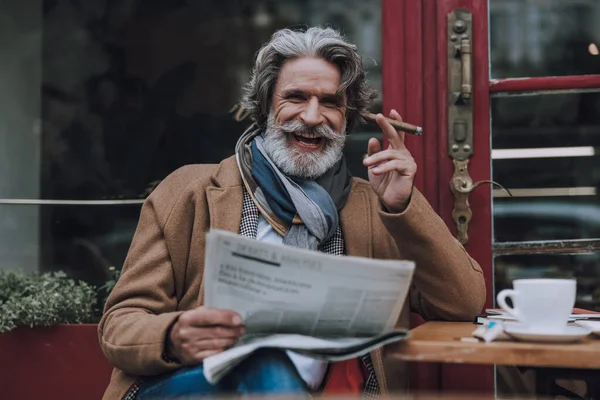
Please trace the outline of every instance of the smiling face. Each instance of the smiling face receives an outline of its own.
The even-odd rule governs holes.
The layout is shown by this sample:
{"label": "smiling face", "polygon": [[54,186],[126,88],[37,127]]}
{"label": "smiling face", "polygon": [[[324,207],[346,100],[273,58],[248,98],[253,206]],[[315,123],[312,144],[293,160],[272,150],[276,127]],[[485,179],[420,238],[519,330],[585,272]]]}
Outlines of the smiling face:
{"label": "smiling face", "polygon": [[322,59],[303,57],[285,62],[280,71],[272,99],[272,109],[270,113],[265,134],[265,149],[273,161],[284,174],[302,178],[316,178],[322,175],[340,159],[345,141],[346,113],[346,98],[338,96],[337,91],[340,85],[341,75],[336,66]]}

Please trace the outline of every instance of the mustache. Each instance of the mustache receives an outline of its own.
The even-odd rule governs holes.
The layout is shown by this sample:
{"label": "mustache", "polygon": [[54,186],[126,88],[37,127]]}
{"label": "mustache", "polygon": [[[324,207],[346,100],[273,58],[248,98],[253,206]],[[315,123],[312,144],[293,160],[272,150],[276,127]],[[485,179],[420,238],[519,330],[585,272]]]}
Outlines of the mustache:
{"label": "mustache", "polygon": [[331,140],[335,139],[341,135],[333,129],[328,126],[324,125],[313,126],[309,126],[299,121],[291,121],[280,125],[276,126],[279,130],[287,134],[291,134],[304,135],[310,137],[322,137]]}

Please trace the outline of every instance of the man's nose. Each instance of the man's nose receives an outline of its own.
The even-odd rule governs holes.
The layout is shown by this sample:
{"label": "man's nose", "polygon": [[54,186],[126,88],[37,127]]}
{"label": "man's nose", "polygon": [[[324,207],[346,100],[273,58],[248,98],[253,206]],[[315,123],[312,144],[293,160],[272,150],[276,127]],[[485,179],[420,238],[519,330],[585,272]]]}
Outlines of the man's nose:
{"label": "man's nose", "polygon": [[319,101],[317,97],[313,97],[308,100],[303,111],[300,116],[302,121],[308,126],[316,126],[320,125],[324,122],[324,118],[320,111]]}

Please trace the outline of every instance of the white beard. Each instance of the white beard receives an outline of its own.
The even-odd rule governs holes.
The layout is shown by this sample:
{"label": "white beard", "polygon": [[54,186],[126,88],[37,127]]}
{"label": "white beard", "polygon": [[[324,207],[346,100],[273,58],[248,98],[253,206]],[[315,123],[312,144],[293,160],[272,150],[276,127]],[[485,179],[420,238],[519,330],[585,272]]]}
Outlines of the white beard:
{"label": "white beard", "polygon": [[[276,123],[271,111],[268,118],[266,130],[264,134],[264,149],[275,165],[286,175],[303,179],[316,179],[324,174],[342,158],[344,145],[346,140],[345,127],[340,133],[325,125],[321,125],[312,128],[299,121],[291,121],[280,125]],[[321,149],[313,151],[301,151],[289,142],[291,134],[310,132],[319,136],[325,141],[324,145]]]}

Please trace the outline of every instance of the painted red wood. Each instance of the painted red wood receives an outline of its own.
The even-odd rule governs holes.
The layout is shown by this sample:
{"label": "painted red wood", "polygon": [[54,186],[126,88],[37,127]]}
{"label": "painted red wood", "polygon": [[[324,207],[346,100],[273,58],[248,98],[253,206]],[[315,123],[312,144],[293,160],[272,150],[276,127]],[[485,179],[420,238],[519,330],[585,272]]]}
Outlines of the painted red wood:
{"label": "painted red wood", "polygon": [[97,324],[87,325],[61,325],[45,328],[18,328],[12,331],[0,334],[0,353],[2,361],[0,365],[0,377],[1,399],[42,399],[53,400],[76,399],[100,399],[108,384],[112,368],[102,353],[98,341]]}
{"label": "painted red wood", "polygon": [[541,91],[567,90],[588,89],[600,89],[600,75],[582,75],[580,76],[539,77],[533,78],[493,79],[489,83],[489,91],[493,93],[517,93]]}
{"label": "painted red wood", "polygon": [[[405,76],[405,65],[403,56],[405,53],[405,41],[404,26],[403,22],[405,2],[394,0],[382,0],[382,89],[383,111],[387,117],[391,109],[395,109],[402,115],[404,120],[411,122],[406,114],[405,99],[405,89],[406,85]],[[387,146],[387,140],[384,136],[384,145]],[[418,125],[417,120],[411,123]]]}
{"label": "painted red wood", "polygon": [[404,46],[403,16],[404,12],[404,1],[390,0],[382,0],[382,98],[384,106],[384,111],[386,114],[393,108],[397,110],[401,115],[405,112],[404,103],[404,88],[405,84],[404,75],[403,55],[405,51]]}
{"label": "painted red wood", "polygon": [[423,0],[423,17],[421,23],[423,27],[423,37],[420,45],[423,49],[423,97],[424,119],[423,123],[424,133],[423,139],[424,143],[425,163],[419,168],[426,176],[424,184],[424,194],[434,209],[439,212],[440,196],[439,183],[439,166],[442,161],[438,154],[439,142],[444,130],[440,130],[438,115],[439,100],[437,87],[438,55],[435,50],[437,35],[437,13],[438,9],[437,0]]}
{"label": "painted red wood", "polygon": [[[410,1],[404,3],[404,11],[402,23],[404,30],[404,41],[405,53],[400,55],[402,59],[404,74],[404,114],[407,121],[411,121],[420,126],[424,125],[423,114],[424,107],[423,98],[423,48],[421,44],[423,40],[422,1]],[[430,167],[425,161],[426,146],[424,142],[426,136],[421,137],[406,135],[406,143],[420,170],[416,184],[420,190],[424,191],[424,182],[430,178]],[[427,136],[433,136],[430,132]]]}
{"label": "painted red wood", "polygon": [[[406,121],[424,127],[423,137],[405,136],[405,142],[419,169],[415,184],[431,202],[433,207],[437,207],[437,154],[432,150],[437,142],[435,114],[429,114],[429,118],[424,118],[426,110],[423,87],[423,82],[429,79],[435,87],[435,81],[430,77],[435,75],[435,65],[424,65],[422,8],[424,3],[420,0],[415,1],[395,0],[382,0],[382,51],[383,97],[384,112],[388,114],[391,109],[396,109]],[[439,389],[440,369],[439,364],[413,363],[410,367],[410,390],[415,391],[435,391]],[[414,313],[411,319],[411,326],[417,326],[424,321]],[[428,68],[430,78],[424,76]],[[430,34],[435,34],[432,27]],[[436,96],[430,93],[431,98]]]}
{"label": "painted red wood", "polygon": [[[425,97],[433,93],[426,93],[425,88],[426,83],[431,83],[429,89],[434,89],[435,81],[435,63],[427,65],[424,57],[431,57],[431,52],[427,52],[423,45],[426,41],[426,28],[429,28],[429,35],[435,37],[434,25],[426,22],[430,18],[423,13],[431,11],[432,2],[418,1],[406,1],[404,8],[404,40],[405,54],[400,56],[404,58],[405,87],[404,94],[405,111],[407,120],[413,121],[424,128],[424,134],[421,138],[407,135],[406,143],[418,166],[417,186],[436,210],[439,205],[437,180],[439,160],[437,154],[438,131],[435,114],[430,113],[429,118],[425,118],[430,100]],[[440,389],[441,365],[430,363],[418,363],[411,366],[411,388],[415,391],[427,391]],[[421,318],[413,318],[413,326],[417,325],[423,321]],[[430,7],[427,11],[424,7]]]}

